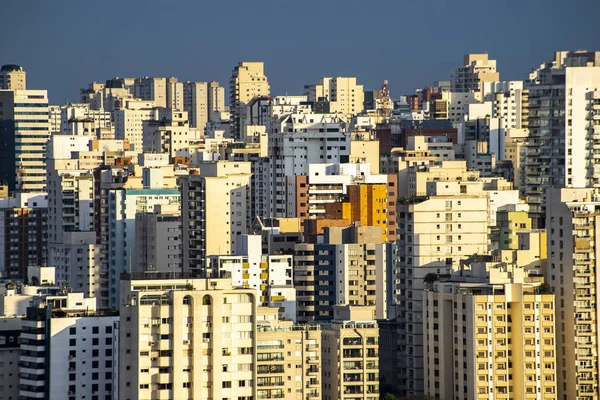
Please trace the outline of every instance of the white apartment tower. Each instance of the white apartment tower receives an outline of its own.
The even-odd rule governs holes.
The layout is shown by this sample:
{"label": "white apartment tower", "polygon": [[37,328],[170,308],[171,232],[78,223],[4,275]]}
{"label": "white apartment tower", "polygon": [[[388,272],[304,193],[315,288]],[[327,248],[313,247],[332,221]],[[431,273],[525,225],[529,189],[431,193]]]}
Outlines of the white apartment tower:
{"label": "white apartment tower", "polygon": [[8,184],[9,190],[19,190],[29,192],[44,191],[46,187],[46,143],[50,137],[49,114],[47,91],[43,90],[0,90],[0,135],[3,139],[0,143],[0,183]]}
{"label": "white apartment tower", "polygon": [[546,192],[549,188],[571,187],[578,188],[600,186],[600,154],[597,149],[600,144],[600,52],[573,51],[575,52],[556,52],[554,60],[543,65],[532,73],[527,87],[529,91],[529,135],[524,165],[525,171],[524,193],[527,197],[531,208],[531,214],[538,227],[544,227]]}
{"label": "white apartment tower", "polygon": [[230,81],[229,94],[232,128],[232,132],[235,137],[239,138],[242,134],[244,126],[250,124],[247,120],[247,106],[251,100],[257,97],[270,95],[270,87],[267,78],[264,73],[264,63],[260,62],[241,62],[233,69]]}
{"label": "white apartment tower", "polygon": [[116,372],[114,367],[117,357],[119,315],[115,312],[103,312],[95,308],[96,299],[84,298],[81,293],[69,293],[65,295],[39,297],[34,299],[34,307],[29,308],[27,315],[22,324],[19,390],[19,399],[29,400],[36,399],[91,399],[95,396],[103,399],[116,397],[113,385]]}
{"label": "white apartment tower", "polygon": [[399,325],[398,362],[398,386],[402,394],[418,394],[424,392],[424,383],[423,358],[425,353],[422,316],[424,279],[427,274],[447,274],[460,269],[460,260],[475,254],[486,254],[488,250],[488,199],[483,190],[483,181],[451,181],[427,182],[426,196],[399,200],[397,209],[399,230],[397,246],[398,258],[397,270],[399,311],[397,319]]}
{"label": "white apartment tower", "polygon": [[358,114],[364,110],[364,94],[363,85],[357,85],[357,77],[325,77],[320,79],[319,84],[305,86],[305,91],[309,101],[315,102],[323,98],[330,102],[330,112],[342,114],[349,117]]}
{"label": "white apartment tower", "polygon": [[600,246],[600,193],[598,189],[573,188],[554,188],[547,191],[546,215],[548,254],[546,279],[557,297],[556,306],[556,321],[557,333],[555,337],[557,353],[556,357],[558,385],[558,400],[572,399],[590,400],[598,398],[600,341],[598,335],[598,305],[600,301],[598,290],[598,250]]}
{"label": "white apartment tower", "polygon": [[270,192],[265,194],[270,198],[269,215],[260,216],[288,217],[289,212],[295,213],[295,199],[289,198],[287,192],[294,193],[297,176],[308,175],[310,164],[329,163],[349,163],[351,139],[348,129],[348,124],[344,116],[336,114],[288,114],[280,117],[273,127],[273,131],[269,135],[269,161]]}

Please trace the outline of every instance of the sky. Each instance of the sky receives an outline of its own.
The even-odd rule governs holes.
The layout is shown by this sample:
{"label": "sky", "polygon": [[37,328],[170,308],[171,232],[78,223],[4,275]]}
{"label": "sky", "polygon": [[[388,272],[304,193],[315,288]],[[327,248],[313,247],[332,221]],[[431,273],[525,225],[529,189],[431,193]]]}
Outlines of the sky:
{"label": "sky", "polygon": [[272,95],[302,94],[304,85],[315,83],[323,76],[356,76],[366,90],[379,89],[384,78],[388,80],[392,97],[407,94],[436,80],[448,80],[452,69],[460,65],[465,53],[487,53],[496,60],[501,80],[523,79],[532,68],[552,58],[554,51],[579,49],[600,50],[600,0],[373,0],[369,1],[299,0],[220,0],[160,1],[108,0],[98,1],[62,0],[56,1],[2,0],[0,23],[0,64],[19,64],[26,70],[28,89],[48,89],[51,104],[79,101],[79,89],[94,81],[103,82],[111,77],[174,76],[181,80],[218,81],[227,88],[232,69],[241,61],[264,61]]}

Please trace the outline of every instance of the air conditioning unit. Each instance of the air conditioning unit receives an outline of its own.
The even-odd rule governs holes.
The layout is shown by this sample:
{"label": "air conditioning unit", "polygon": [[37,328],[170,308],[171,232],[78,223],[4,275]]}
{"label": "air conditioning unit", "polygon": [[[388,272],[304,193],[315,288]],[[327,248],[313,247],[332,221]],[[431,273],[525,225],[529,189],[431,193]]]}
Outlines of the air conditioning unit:
{"label": "air conditioning unit", "polygon": [[152,361],[157,361],[157,358],[156,357],[152,357],[151,360]]}
{"label": "air conditioning unit", "polygon": [[150,342],[149,343],[150,346],[154,346],[157,344],[153,341],[152,341]]}
{"label": "air conditioning unit", "polygon": [[212,325],[212,323],[211,322],[207,322],[206,325],[207,327],[211,327]]}
{"label": "air conditioning unit", "polygon": [[203,341],[205,343],[209,343],[210,341],[210,339],[206,338],[204,338]]}
{"label": "air conditioning unit", "polygon": [[186,327],[191,327],[194,325],[192,323],[188,323],[187,322]]}
{"label": "air conditioning unit", "polygon": [[184,340],[183,343],[185,345],[189,345],[190,343],[190,341],[188,340]]}

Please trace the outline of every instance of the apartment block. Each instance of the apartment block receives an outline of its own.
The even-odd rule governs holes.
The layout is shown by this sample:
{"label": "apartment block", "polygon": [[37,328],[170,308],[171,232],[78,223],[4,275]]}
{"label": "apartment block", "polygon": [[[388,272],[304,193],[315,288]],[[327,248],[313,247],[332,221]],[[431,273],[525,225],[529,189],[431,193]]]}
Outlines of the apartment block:
{"label": "apartment block", "polygon": [[434,181],[426,183],[426,196],[398,201],[398,223],[399,229],[397,247],[398,256],[397,273],[398,312],[397,319],[399,325],[398,340],[398,372],[397,387],[402,395],[424,393],[423,363],[424,347],[422,311],[424,279],[427,274],[445,275],[460,269],[460,260],[474,254],[486,254],[488,250],[488,219],[489,211],[488,198],[483,189],[483,183],[475,181]]}
{"label": "apartment block", "polygon": [[207,259],[206,273],[211,276],[219,277],[226,276],[231,277],[233,287],[257,289],[260,302],[263,306],[277,307],[279,311],[279,318],[295,321],[296,317],[296,291],[293,285],[293,256],[281,254],[262,254],[262,235],[241,235],[238,239],[234,255],[210,255]]}
{"label": "apartment block", "polygon": [[117,313],[101,311],[95,308],[96,299],[84,298],[81,293],[69,293],[65,295],[37,297],[33,307],[28,308],[27,315],[22,322],[20,350],[20,360],[19,399],[78,399],[98,397],[105,399],[118,397],[113,390],[113,379],[116,379],[114,365],[119,347],[117,330],[119,318]]}
{"label": "apartment block", "polygon": [[181,212],[179,204],[164,204],[155,206],[153,212],[137,212],[135,218],[135,245],[136,263],[132,268],[132,272],[162,272],[166,273],[173,272],[178,273],[183,271],[182,261]]}
{"label": "apartment block", "polygon": [[22,327],[22,318],[10,317],[12,318],[0,318],[0,376],[3,377],[0,386],[0,400],[14,400],[19,398],[19,372],[20,350],[20,339]]}
{"label": "apartment block", "polygon": [[529,91],[528,113],[529,135],[524,165],[525,173],[524,194],[528,197],[535,228],[544,228],[546,192],[551,187],[570,187],[577,188],[597,186],[600,182],[600,172],[596,150],[600,142],[600,52],[573,51],[575,52],[556,52],[553,59],[532,72],[526,87]]}
{"label": "apartment block", "polygon": [[359,114],[364,110],[364,94],[363,85],[357,85],[357,77],[323,77],[318,84],[305,86],[305,91],[309,101],[314,102],[324,99],[330,103],[330,112],[342,114],[348,116]]}
{"label": "apartment block", "polygon": [[321,341],[321,327],[317,325],[297,325],[290,321],[284,321],[277,319],[277,310],[273,308],[258,307],[256,362],[256,398],[288,398],[318,400],[322,398]]}
{"label": "apartment block", "polygon": [[256,292],[251,289],[233,289],[228,279],[191,279],[183,274],[179,279],[169,279],[161,274],[147,274],[145,279],[137,280],[135,275],[124,275],[121,281],[121,322],[120,327],[119,398],[145,398],[168,399],[189,398],[208,399],[233,398],[249,400],[256,396],[257,385],[255,364],[257,344],[257,303]]}
{"label": "apartment block", "polygon": [[270,213],[262,216],[289,217],[295,216],[295,198],[286,193],[292,193],[296,184],[296,177],[308,175],[310,164],[329,163],[349,163],[350,147],[350,135],[347,134],[348,124],[344,118],[336,114],[291,114],[280,117],[269,136],[269,178],[271,183],[270,192]]}
{"label": "apartment block", "polygon": [[270,87],[266,76],[264,73],[264,63],[260,62],[241,62],[233,69],[229,84],[229,96],[231,116],[232,130],[234,137],[239,138],[243,130],[244,125],[249,125],[253,124],[248,120],[248,113],[247,106],[251,100],[257,97],[266,96],[270,96]]}
{"label": "apartment block", "polygon": [[556,308],[556,322],[557,332],[555,336],[557,353],[556,360],[558,399],[568,399],[572,398],[591,400],[598,397],[598,356],[599,352],[597,304],[599,300],[596,288],[598,278],[596,273],[598,260],[596,253],[599,247],[598,226],[600,207],[600,197],[597,189],[571,188],[554,188],[547,191],[546,216],[548,238],[547,243],[548,255],[546,279],[557,297]]}
{"label": "apartment block", "polygon": [[0,90],[0,133],[3,139],[0,144],[0,181],[7,183],[10,191],[18,190],[28,192],[44,191],[46,187],[46,143],[50,137],[49,115],[47,91],[43,90]]}
{"label": "apartment block", "polygon": [[158,107],[167,107],[167,82],[166,78],[161,78],[144,77],[140,78],[136,78],[133,87],[132,93],[135,98],[147,101],[151,101]]}
{"label": "apartment block", "polygon": [[7,90],[26,90],[26,73],[22,67],[18,65],[9,64],[3,65],[0,69],[0,89]]}
{"label": "apartment block", "polygon": [[250,190],[251,168],[250,163],[240,162],[217,161],[200,163],[200,171],[193,171],[191,175],[181,177],[180,182],[182,205],[182,213],[183,261],[184,269],[195,270],[204,269],[207,255],[230,255],[236,248],[238,236],[248,232],[252,222],[250,212]]}
{"label": "apartment block", "polygon": [[496,60],[489,59],[488,54],[465,54],[463,65],[458,67],[452,71],[450,83],[452,92],[468,92],[472,91],[480,93],[485,82],[495,82],[499,81],[499,72],[496,71]]}
{"label": "apartment block", "polygon": [[334,318],[330,323],[322,324],[322,337],[323,399],[356,399],[375,400],[379,399],[379,328],[374,316],[374,311],[372,307],[361,307],[345,305],[333,306],[334,312]]}
{"label": "apartment block", "polygon": [[300,243],[295,246],[294,285],[297,291],[297,320],[301,322],[315,321],[328,321],[333,318],[332,305],[341,304],[373,306],[378,319],[386,319],[392,295],[394,245],[382,242],[381,227],[364,227],[357,224],[346,227],[326,227],[322,244],[310,244]]}
{"label": "apartment block", "polygon": [[39,266],[47,263],[48,259],[48,201],[46,193],[17,193],[15,198],[0,199],[0,273],[3,278],[23,280],[27,278],[27,267],[32,266]]}
{"label": "apartment block", "polygon": [[143,151],[143,140],[144,126],[150,121],[157,119],[157,113],[156,104],[150,101],[130,100],[125,100],[120,108],[114,110],[113,114],[115,130],[115,138],[121,140],[128,140],[131,146],[131,150],[137,151],[138,153]]}
{"label": "apartment block", "polygon": [[542,290],[539,283],[527,283],[524,268],[507,269],[505,264],[498,263],[492,267],[483,264],[473,265],[470,271],[454,275],[447,281],[433,283],[425,293],[423,312],[424,321],[425,349],[424,368],[425,394],[442,399],[487,399],[492,398],[557,399],[555,337],[555,302],[553,294]]}
{"label": "apartment block", "polygon": [[143,129],[143,151],[147,153],[167,153],[171,162],[178,158],[185,158],[190,159],[192,155],[190,146],[195,142],[199,142],[204,132],[196,129],[191,129],[189,125],[187,112],[174,110],[160,110],[159,116],[156,120],[145,123]]}

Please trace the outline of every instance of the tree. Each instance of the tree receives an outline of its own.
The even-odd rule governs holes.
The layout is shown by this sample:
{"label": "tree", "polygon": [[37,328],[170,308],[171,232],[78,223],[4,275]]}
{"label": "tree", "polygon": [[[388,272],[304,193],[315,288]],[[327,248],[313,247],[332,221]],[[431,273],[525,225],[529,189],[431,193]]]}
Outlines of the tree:
{"label": "tree", "polygon": [[439,280],[439,276],[435,273],[427,273],[423,279],[424,284],[430,289],[432,288],[434,283]]}

